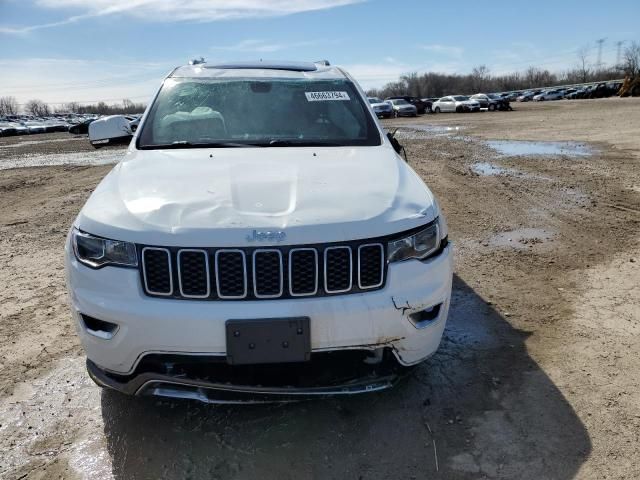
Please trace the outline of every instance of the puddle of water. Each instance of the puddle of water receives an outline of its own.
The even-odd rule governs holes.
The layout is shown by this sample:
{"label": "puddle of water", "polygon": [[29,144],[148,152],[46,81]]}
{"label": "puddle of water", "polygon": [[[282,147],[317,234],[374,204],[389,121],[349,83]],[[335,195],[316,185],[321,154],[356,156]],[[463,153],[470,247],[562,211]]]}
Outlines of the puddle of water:
{"label": "puddle of water", "polygon": [[544,229],[536,228],[524,228],[500,233],[495,235],[488,241],[488,245],[494,247],[505,248],[526,249],[534,245],[548,242],[554,239],[555,233]]}
{"label": "puddle of water", "polygon": [[14,168],[62,165],[98,165],[116,163],[124,157],[126,149],[114,149],[106,148],[94,151],[67,153],[43,154],[38,154],[22,155],[10,158],[0,160],[0,170]]}
{"label": "puddle of water", "polygon": [[471,166],[471,170],[479,176],[493,176],[508,175],[514,177],[539,180],[550,181],[550,178],[542,175],[519,171],[514,169],[503,167],[487,162],[476,162]]}
{"label": "puddle of water", "polygon": [[593,154],[593,149],[584,143],[574,142],[548,142],[526,141],[497,140],[493,141],[487,141],[486,144],[503,155],[508,156],[554,155],[579,156],[589,156]]}
{"label": "puddle of water", "polygon": [[504,168],[487,162],[478,162],[471,166],[472,171],[482,176],[491,176],[502,175],[510,173],[514,173],[514,171],[509,169]]}
{"label": "puddle of water", "polygon": [[462,131],[465,127],[454,126],[456,127],[439,125],[423,124],[405,124],[399,127],[398,132],[396,136],[400,138],[413,139],[419,139],[428,137],[432,137],[456,135]]}

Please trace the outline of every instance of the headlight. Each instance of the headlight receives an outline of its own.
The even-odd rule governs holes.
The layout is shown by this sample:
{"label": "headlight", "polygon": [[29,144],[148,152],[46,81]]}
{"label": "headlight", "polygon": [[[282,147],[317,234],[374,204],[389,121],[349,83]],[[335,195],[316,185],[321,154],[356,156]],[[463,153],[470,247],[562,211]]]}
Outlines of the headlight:
{"label": "headlight", "polygon": [[130,267],[137,267],[137,255],[135,245],[132,243],[107,239],[94,236],[80,231],[74,228],[72,235],[72,240],[74,252],[77,259],[82,263],[93,268],[98,268],[108,265],[114,265]]}
{"label": "headlight", "polygon": [[389,242],[387,249],[387,257],[389,263],[402,261],[410,259],[423,259],[429,256],[439,249],[443,237],[442,232],[440,218],[437,218],[431,225],[420,231],[410,236]]}

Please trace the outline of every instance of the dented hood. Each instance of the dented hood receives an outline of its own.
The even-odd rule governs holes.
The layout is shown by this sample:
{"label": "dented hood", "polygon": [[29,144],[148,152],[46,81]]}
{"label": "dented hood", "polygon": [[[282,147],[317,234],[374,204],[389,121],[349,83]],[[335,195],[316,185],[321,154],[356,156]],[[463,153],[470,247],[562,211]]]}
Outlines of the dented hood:
{"label": "dented hood", "polygon": [[301,244],[342,241],[383,236],[412,228],[431,221],[436,216],[432,194],[414,171],[387,145],[378,147],[270,148],[239,148],[130,151],[100,184],[87,202],[76,221],[77,228],[96,235],[150,245],[183,246],[243,246],[255,243],[252,232],[284,232],[259,244]]}

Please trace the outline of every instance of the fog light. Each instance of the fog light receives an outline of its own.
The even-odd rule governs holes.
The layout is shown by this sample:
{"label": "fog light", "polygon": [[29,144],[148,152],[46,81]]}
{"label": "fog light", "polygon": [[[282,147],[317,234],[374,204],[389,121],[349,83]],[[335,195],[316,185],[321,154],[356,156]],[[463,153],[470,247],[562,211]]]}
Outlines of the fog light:
{"label": "fog light", "polygon": [[93,317],[83,314],[81,316],[85,329],[89,334],[99,338],[108,340],[112,338],[115,334],[118,328],[117,324],[97,319]]}
{"label": "fog light", "polygon": [[438,304],[422,310],[411,314],[410,313],[409,318],[412,322],[417,328],[422,328],[428,325],[434,320],[438,318],[442,304]]}

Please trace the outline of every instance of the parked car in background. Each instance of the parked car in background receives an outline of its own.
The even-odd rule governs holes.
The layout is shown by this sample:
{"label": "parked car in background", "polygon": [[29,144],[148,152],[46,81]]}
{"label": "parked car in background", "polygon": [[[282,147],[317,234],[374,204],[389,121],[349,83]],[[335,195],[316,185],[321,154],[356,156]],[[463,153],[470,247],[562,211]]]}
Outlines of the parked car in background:
{"label": "parked car in background", "polygon": [[559,100],[563,98],[564,92],[562,88],[557,90],[548,90],[534,96],[532,101],[540,101]]}
{"label": "parked car in background", "polygon": [[470,99],[469,97],[461,95],[456,95],[454,96],[447,96],[441,98],[432,104],[432,106],[434,113],[449,112],[458,112],[456,113],[480,111],[480,104],[478,101]]}
{"label": "parked car in background", "polygon": [[380,99],[376,97],[368,97],[368,100],[373,110],[377,117],[382,118],[390,118],[394,116],[394,110],[391,104]]}
{"label": "parked car in background", "polygon": [[15,128],[12,123],[8,122],[0,122],[0,137],[3,137],[17,135],[17,132]]}
{"label": "parked car in background", "polygon": [[510,102],[515,101],[518,97],[520,93],[521,92],[512,92],[508,93],[504,93],[501,95],[500,96],[501,98]]}
{"label": "parked car in background", "polygon": [[385,99],[386,100],[395,100],[402,99],[411,104],[415,106],[418,114],[422,114],[426,113],[427,109],[427,104],[420,99],[420,98],[408,96],[392,96]]}
{"label": "parked car in background", "polygon": [[26,127],[28,130],[30,134],[40,133],[44,133],[48,130],[47,129],[46,125],[41,121],[33,120],[29,120],[22,122],[22,125]]}
{"label": "parked car in background", "polygon": [[534,96],[542,92],[539,90],[530,90],[524,92],[516,98],[516,101],[521,102],[525,102],[532,101]]}
{"label": "parked car in background", "polygon": [[89,126],[95,119],[91,118],[89,118],[68,127],[68,132],[72,134],[87,134]]}
{"label": "parked car in background", "polygon": [[19,123],[10,121],[2,121],[0,124],[0,136],[4,136],[21,135],[29,134],[29,129]]}
{"label": "parked car in background", "polygon": [[565,99],[575,99],[582,98],[581,95],[586,91],[588,87],[581,87],[574,89],[569,89],[573,91],[567,91],[564,96]]}
{"label": "parked car in background", "polygon": [[433,103],[440,99],[437,97],[431,97],[429,98],[422,98],[422,100],[426,105],[426,110],[429,114],[433,112]]}
{"label": "parked car in background", "polygon": [[483,108],[492,111],[498,110],[500,102],[503,100],[496,95],[492,94],[486,94],[480,93],[471,96],[470,99],[476,101],[480,104],[480,108]]}
{"label": "parked car in background", "polygon": [[413,105],[404,99],[391,99],[387,100],[392,106],[394,113],[394,117],[407,116],[417,116],[417,106]]}
{"label": "parked car in background", "polygon": [[56,118],[47,118],[44,122],[47,132],[67,132],[69,127],[68,123],[63,120]]}

